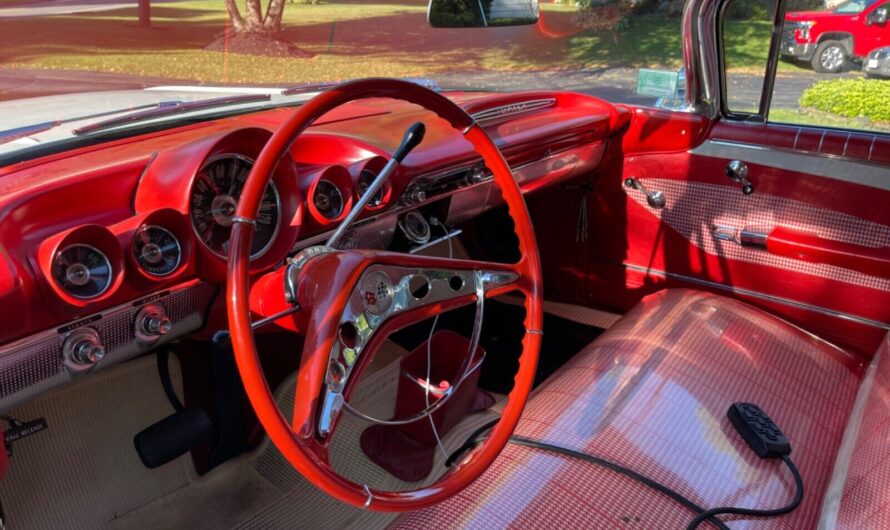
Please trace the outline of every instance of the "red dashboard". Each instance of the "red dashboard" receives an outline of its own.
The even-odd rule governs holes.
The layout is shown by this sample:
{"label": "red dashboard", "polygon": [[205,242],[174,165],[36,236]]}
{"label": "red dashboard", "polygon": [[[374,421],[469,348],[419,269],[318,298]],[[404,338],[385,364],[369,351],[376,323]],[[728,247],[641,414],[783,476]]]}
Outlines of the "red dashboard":
{"label": "red dashboard", "polygon": [[[238,194],[252,163],[276,128],[292,110],[278,109],[202,123],[94,146],[0,169],[0,346],[6,353],[33,349],[35,340],[53,339],[43,348],[58,357],[63,334],[101,318],[107,321],[125,309],[128,316],[161,299],[163,305],[180,306],[181,319],[192,318],[187,328],[175,319],[167,323],[181,335],[201,326],[207,307],[185,308],[191,301],[210,301],[226,274],[227,235]],[[344,246],[387,248],[408,234],[408,249],[430,239],[429,216],[452,227],[500,203],[487,171],[463,136],[430,113],[412,105],[377,98],[348,104],[323,117],[290,150],[290,159],[281,161],[258,216],[259,227],[251,267],[258,274],[281,264],[299,248],[322,242],[344,217],[368,183],[384,165],[410,123],[423,120],[427,126],[426,140],[402,164],[344,240]],[[518,94],[456,93],[450,95],[481,123],[502,150],[525,191],[534,191],[596,167],[608,145],[606,138],[624,127],[630,114],[598,99],[571,93],[539,92]],[[102,336],[110,355],[117,343],[122,349],[134,341],[132,332],[110,340]],[[176,295],[186,300],[164,304],[162,299]]]}

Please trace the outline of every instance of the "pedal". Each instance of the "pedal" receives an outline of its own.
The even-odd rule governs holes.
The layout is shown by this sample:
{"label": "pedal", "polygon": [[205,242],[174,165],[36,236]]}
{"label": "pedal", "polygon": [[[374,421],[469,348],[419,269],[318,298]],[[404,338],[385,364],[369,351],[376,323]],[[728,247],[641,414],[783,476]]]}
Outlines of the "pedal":
{"label": "pedal", "polygon": [[206,411],[197,407],[190,407],[169,416],[144,429],[134,437],[134,444],[140,459],[147,468],[154,469],[183,455],[199,444],[208,440],[213,433],[213,425]]}
{"label": "pedal", "polygon": [[760,458],[778,458],[791,453],[791,444],[778,427],[760,407],[751,403],[739,403],[732,404],[727,413],[729,420],[745,441]]}

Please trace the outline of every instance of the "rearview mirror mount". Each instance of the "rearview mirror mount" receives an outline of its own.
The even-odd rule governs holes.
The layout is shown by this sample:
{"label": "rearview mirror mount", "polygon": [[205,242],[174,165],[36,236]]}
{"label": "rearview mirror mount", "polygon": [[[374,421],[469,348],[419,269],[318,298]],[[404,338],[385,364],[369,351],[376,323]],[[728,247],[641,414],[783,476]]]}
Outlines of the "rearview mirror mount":
{"label": "rearview mirror mount", "polygon": [[538,0],[430,0],[428,11],[428,22],[432,27],[441,28],[460,28],[514,26],[536,24],[539,17],[539,9]]}

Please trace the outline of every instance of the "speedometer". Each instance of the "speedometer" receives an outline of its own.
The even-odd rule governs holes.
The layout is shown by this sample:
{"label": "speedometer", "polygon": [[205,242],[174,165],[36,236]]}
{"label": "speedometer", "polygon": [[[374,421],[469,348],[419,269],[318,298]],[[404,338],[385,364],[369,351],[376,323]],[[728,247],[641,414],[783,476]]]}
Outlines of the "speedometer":
{"label": "speedometer", "polygon": [[[224,257],[228,255],[231,226],[237,203],[253,164],[252,160],[241,155],[227,154],[211,158],[196,175],[190,200],[190,217],[195,232],[201,242],[217,255]],[[254,233],[251,248],[251,259],[260,256],[271,246],[280,224],[280,199],[274,183],[270,182],[263,195],[256,221],[256,229]]]}

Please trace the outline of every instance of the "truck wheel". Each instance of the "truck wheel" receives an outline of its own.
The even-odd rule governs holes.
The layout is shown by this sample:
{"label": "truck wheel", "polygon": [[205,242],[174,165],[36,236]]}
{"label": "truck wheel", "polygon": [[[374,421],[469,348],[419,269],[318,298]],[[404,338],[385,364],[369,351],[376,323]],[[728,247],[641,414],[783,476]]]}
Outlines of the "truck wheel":
{"label": "truck wheel", "polygon": [[837,41],[828,40],[818,44],[811,62],[814,70],[820,73],[838,73],[842,71],[846,65],[848,58],[847,50],[841,42]]}

